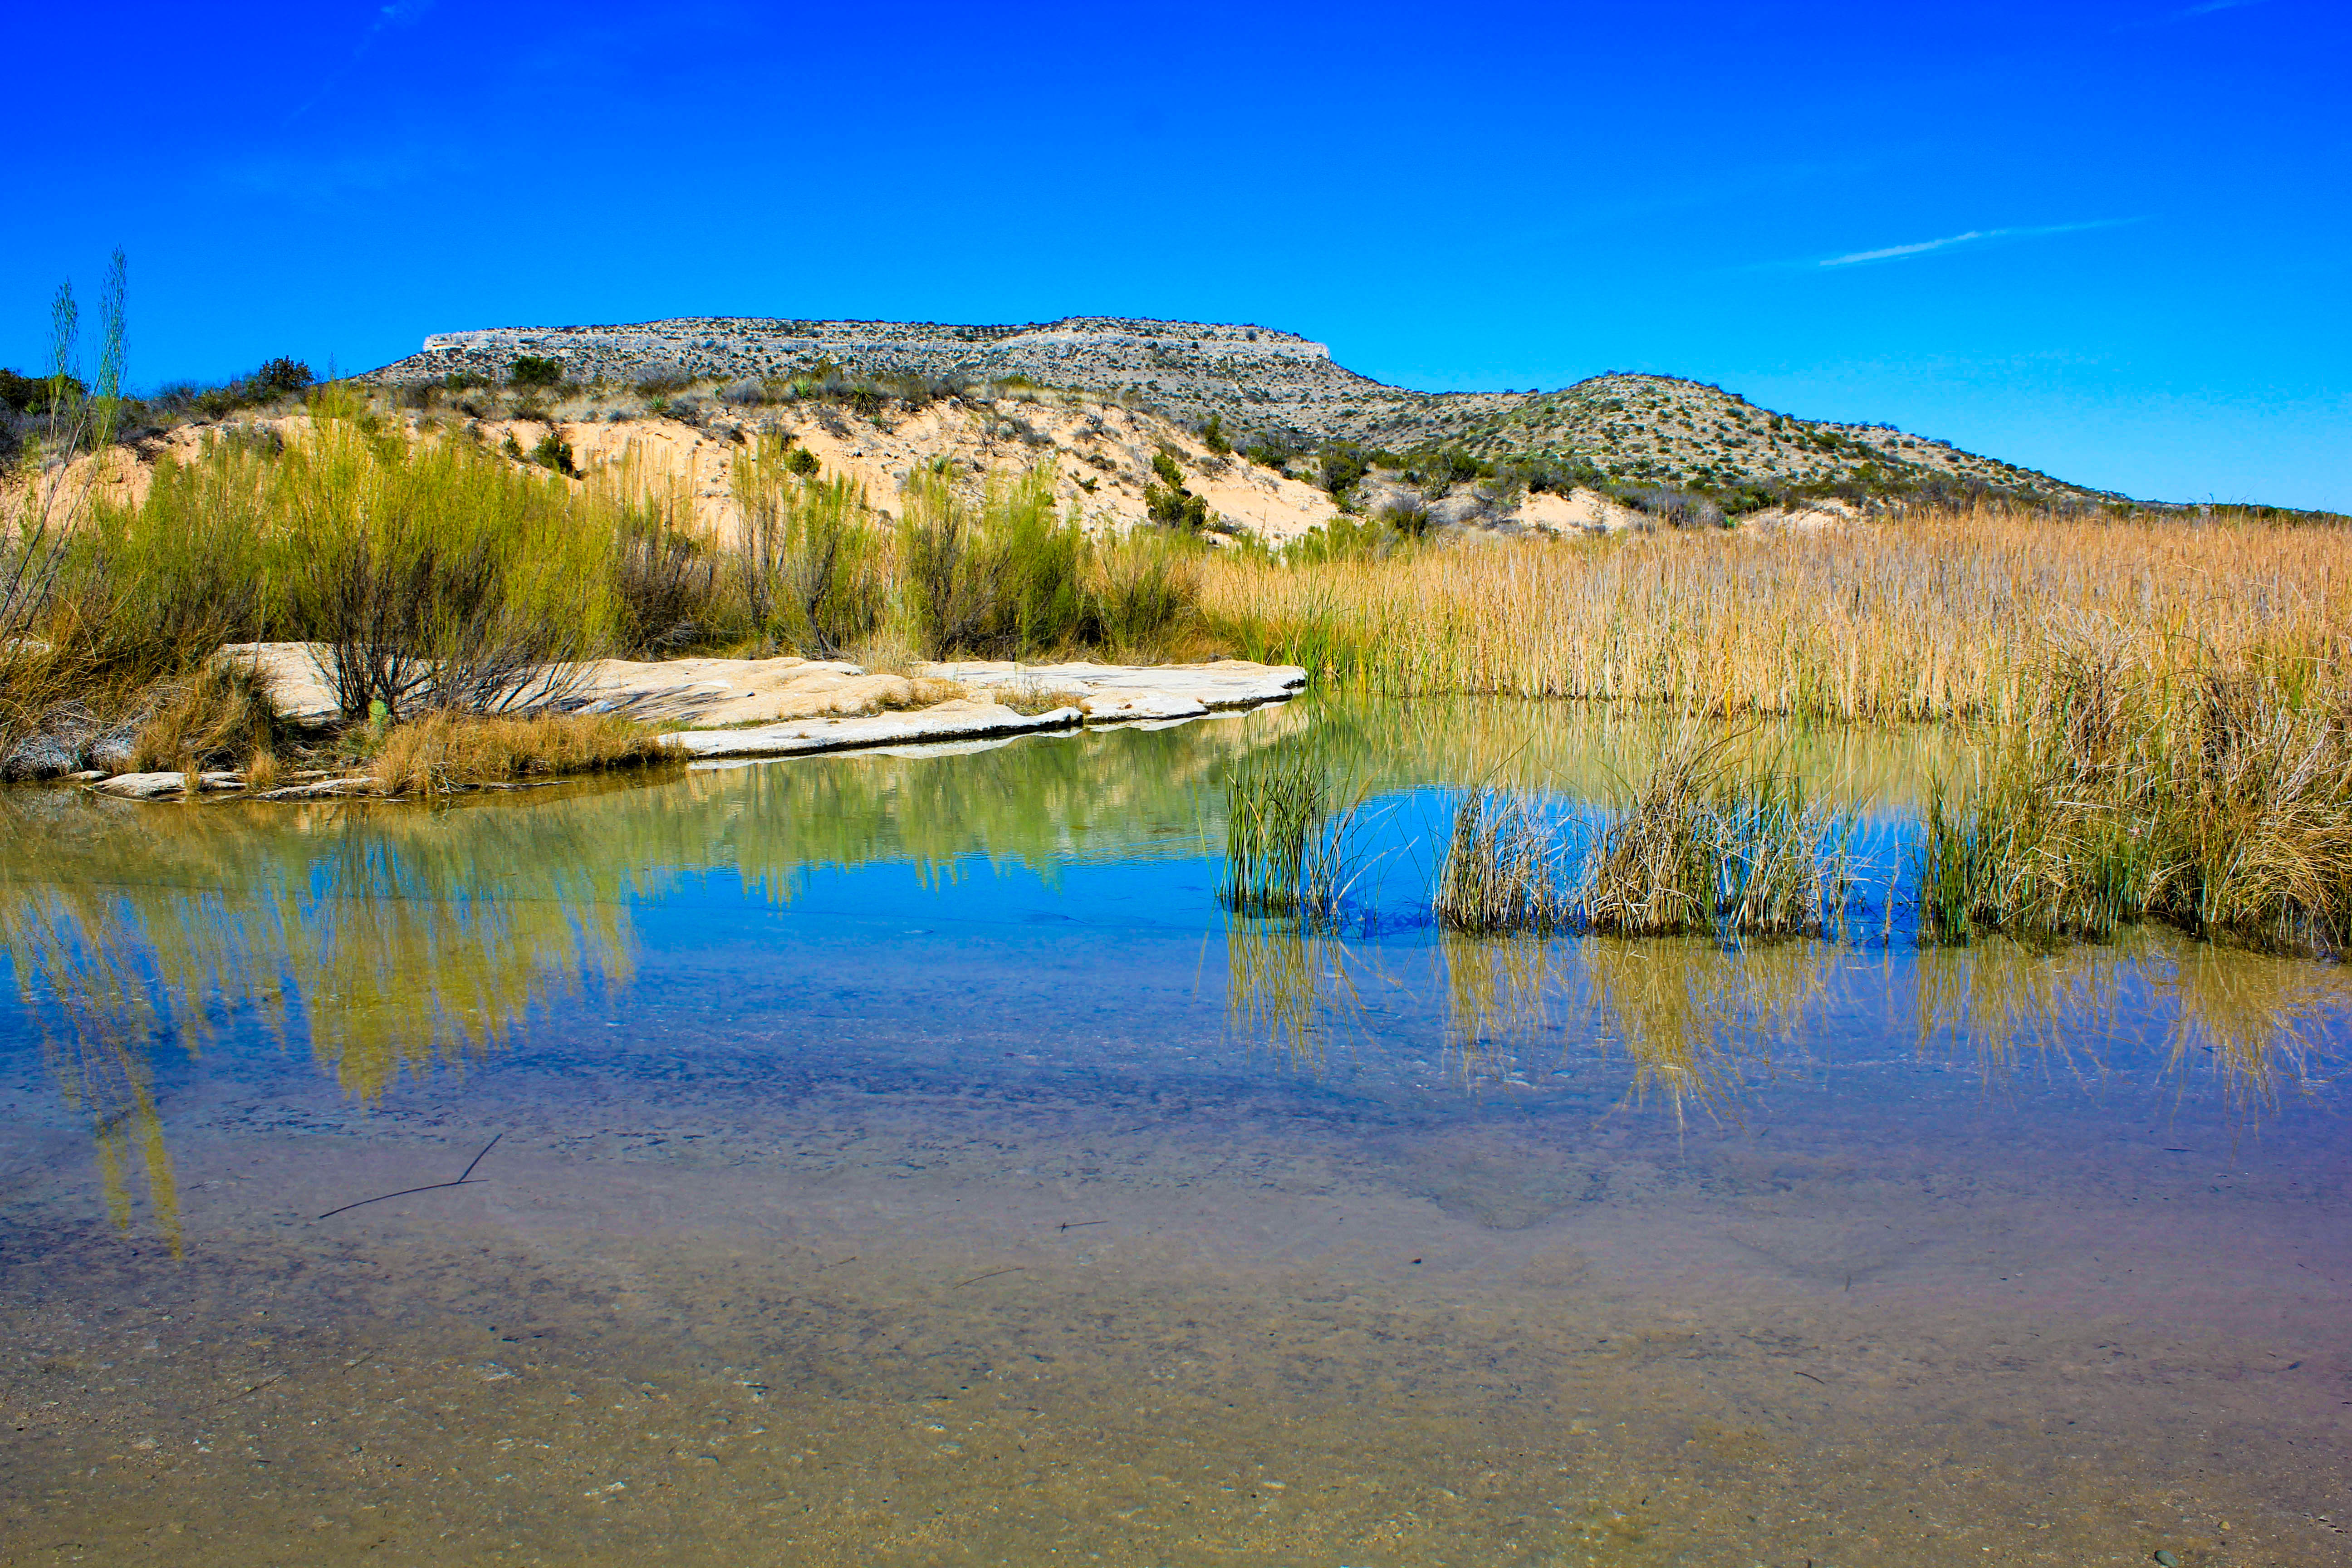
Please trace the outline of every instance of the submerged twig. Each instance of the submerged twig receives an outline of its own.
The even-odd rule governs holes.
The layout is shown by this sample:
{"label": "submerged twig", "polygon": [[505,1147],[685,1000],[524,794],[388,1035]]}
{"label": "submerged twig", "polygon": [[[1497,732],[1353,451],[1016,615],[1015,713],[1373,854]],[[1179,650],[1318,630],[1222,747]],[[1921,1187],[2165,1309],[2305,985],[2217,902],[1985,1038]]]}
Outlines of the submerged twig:
{"label": "submerged twig", "polygon": [[961,1288],[967,1285],[1013,1272],[1025,1271],[1025,1266],[1014,1266],[982,1274],[957,1282],[951,1289]]}
{"label": "submerged twig", "polygon": [[471,1180],[473,1172],[503,1135],[502,1131],[495,1136],[466,1168],[459,1177],[453,1181],[439,1183],[383,1194],[352,1203],[326,1212],[316,1217],[320,1220],[360,1207],[397,1197],[466,1184],[474,1184]]}

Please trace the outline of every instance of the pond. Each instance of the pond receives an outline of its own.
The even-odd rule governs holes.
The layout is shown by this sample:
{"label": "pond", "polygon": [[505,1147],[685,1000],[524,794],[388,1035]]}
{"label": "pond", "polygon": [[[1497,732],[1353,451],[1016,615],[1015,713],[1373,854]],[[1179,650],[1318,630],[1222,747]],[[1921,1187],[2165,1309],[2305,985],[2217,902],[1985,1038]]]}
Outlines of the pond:
{"label": "pond", "polygon": [[[1655,728],[1560,704],[1311,700],[1181,726],[726,767],[426,805],[130,805],[47,788],[0,794],[0,923],[14,983],[0,1018],[0,1561],[1017,1563],[2343,1563],[2352,1397],[2346,989],[2340,969],[2135,931],[2112,947],[1917,949],[1881,887],[1845,942],[1463,941],[1425,919],[1431,861],[1459,790],[1498,780],[1596,801],[1657,749]],[[1229,918],[1218,904],[1225,772],[1274,744],[1313,748],[1369,798],[1362,906],[1333,933]],[[1935,733],[1788,731],[1741,737],[1868,801],[1862,843],[1884,882],[1925,778],[1964,762]]]}

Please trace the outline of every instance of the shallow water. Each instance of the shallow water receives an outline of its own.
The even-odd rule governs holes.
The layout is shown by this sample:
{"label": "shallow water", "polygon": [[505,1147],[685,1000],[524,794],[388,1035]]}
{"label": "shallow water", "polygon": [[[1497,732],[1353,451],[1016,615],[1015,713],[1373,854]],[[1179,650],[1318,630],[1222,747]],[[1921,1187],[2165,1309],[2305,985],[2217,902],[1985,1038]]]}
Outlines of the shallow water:
{"label": "shallow water", "polygon": [[[2137,934],[2117,948],[1919,953],[1906,943],[1459,942],[1412,919],[1447,791],[1496,777],[1589,795],[1643,765],[1655,734],[1569,708],[1471,703],[1325,705],[948,755],[830,757],[549,791],[456,806],[139,806],[44,790],[0,795],[0,920],[20,997],[0,1017],[0,1561],[1326,1563],[2345,1563],[2352,1377],[2344,987],[2338,970]],[[1377,799],[1377,920],[1327,939],[1226,918],[1215,904],[1223,769],[1285,736],[1325,748]],[[1772,732],[1748,738],[1880,801],[1879,846],[1940,755],[1931,738]]]}

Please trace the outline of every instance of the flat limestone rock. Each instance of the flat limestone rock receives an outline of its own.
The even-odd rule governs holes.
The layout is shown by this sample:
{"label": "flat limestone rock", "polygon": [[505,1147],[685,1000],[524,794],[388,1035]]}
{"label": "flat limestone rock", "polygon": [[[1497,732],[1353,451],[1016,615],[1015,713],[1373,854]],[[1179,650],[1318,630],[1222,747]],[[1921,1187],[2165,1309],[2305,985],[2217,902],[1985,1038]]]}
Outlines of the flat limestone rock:
{"label": "flat limestone rock", "polygon": [[1076,727],[1085,717],[1076,707],[1061,707],[1031,715],[990,701],[960,698],[925,710],[849,718],[805,720],[738,730],[677,731],[660,737],[662,742],[698,758],[786,756],[878,746],[973,740]]}
{"label": "flat limestone rock", "polygon": [[1111,666],[1085,661],[1045,665],[996,661],[949,661],[919,666],[919,674],[953,681],[977,692],[1006,688],[1069,692],[1077,695],[1153,693],[1168,699],[1189,700],[1204,710],[1250,707],[1289,699],[1307,686],[1307,671],[1297,666],[1267,666],[1245,660],[1223,659],[1202,664],[1151,666]]}
{"label": "flat limestone rock", "polygon": [[[93,791],[121,798],[145,801],[187,795],[188,774],[177,771],[121,773],[89,785]],[[197,774],[197,787],[200,792],[215,792],[246,787],[243,776],[232,772],[209,772]]]}
{"label": "flat limestone rock", "polygon": [[257,794],[253,798],[268,801],[281,801],[328,798],[369,793],[378,786],[379,781],[372,776],[345,776],[322,779],[289,785]]}
{"label": "flat limestone rock", "polygon": [[1168,691],[1129,691],[1104,690],[1087,695],[1076,703],[1090,722],[1164,721],[1201,717],[1211,711],[1206,705],[1192,698]]}

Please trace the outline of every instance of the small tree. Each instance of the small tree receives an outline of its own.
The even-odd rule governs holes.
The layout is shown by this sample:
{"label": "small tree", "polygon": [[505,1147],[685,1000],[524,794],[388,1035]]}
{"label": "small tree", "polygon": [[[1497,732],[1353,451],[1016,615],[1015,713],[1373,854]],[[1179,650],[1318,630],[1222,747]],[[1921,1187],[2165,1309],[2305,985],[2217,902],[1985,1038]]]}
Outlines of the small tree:
{"label": "small tree", "polygon": [[1229,454],[1233,448],[1223,429],[1221,416],[1213,414],[1202,427],[1201,435],[1204,445],[1213,454],[1222,457]]}
{"label": "small tree", "polygon": [[251,376],[249,384],[257,395],[289,395],[301,392],[312,384],[316,378],[308,363],[281,355],[266,363]]}
{"label": "small tree", "polygon": [[562,375],[562,363],[558,358],[527,355],[521,355],[513,360],[509,377],[510,384],[519,386],[552,387],[561,382]]}

